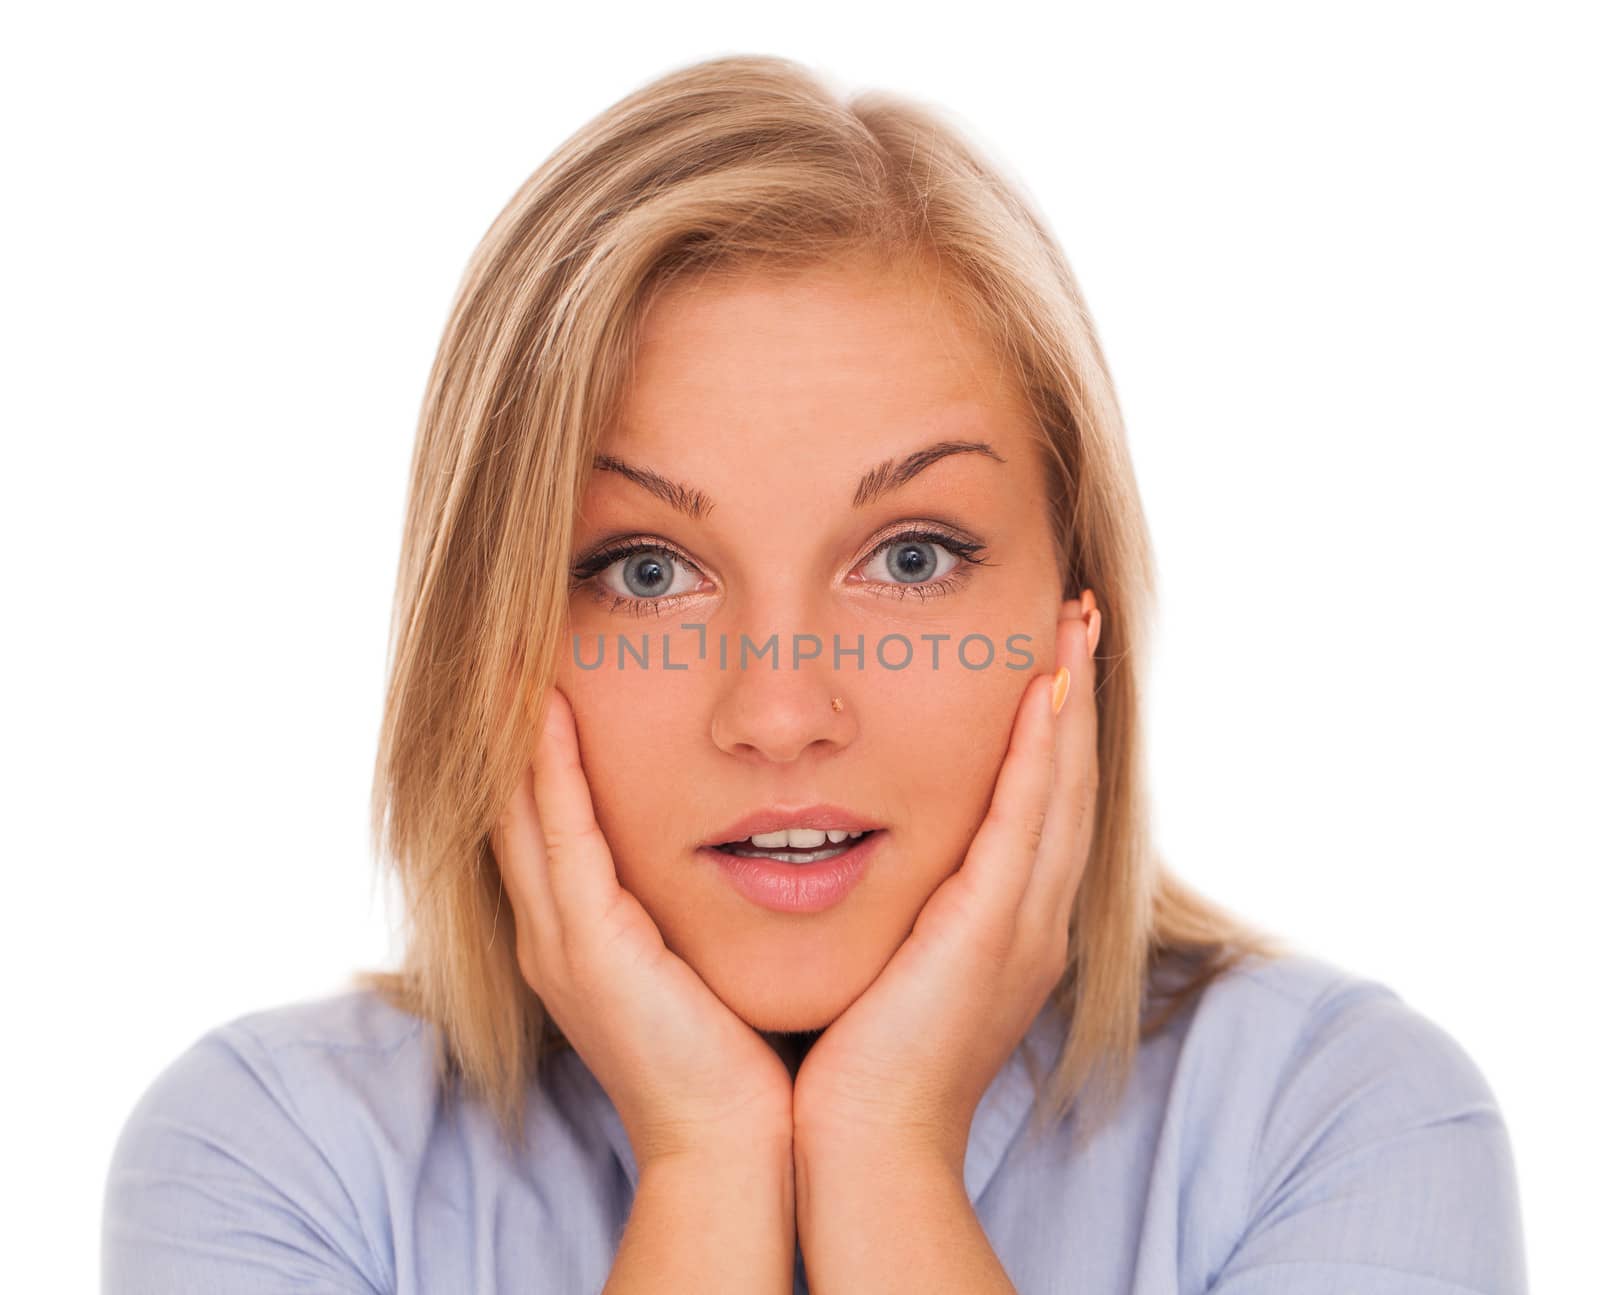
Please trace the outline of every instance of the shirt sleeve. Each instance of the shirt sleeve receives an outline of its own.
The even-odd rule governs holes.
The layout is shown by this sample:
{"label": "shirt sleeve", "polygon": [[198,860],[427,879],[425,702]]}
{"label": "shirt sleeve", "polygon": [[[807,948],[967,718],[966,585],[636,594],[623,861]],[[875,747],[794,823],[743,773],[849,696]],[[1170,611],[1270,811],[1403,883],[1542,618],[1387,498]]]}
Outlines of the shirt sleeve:
{"label": "shirt sleeve", "polygon": [[1527,1284],[1518,1190],[1507,1129],[1483,1074],[1452,1036],[1376,981],[1341,984],[1315,1003],[1257,1137],[1252,1165],[1247,1226],[1207,1291],[1224,1295],[1526,1295]]}
{"label": "shirt sleeve", "polygon": [[289,1291],[373,1295],[383,1290],[348,1192],[302,1121],[270,1053],[239,1026],[222,1026],[197,1041],[154,1080],[127,1118],[114,1149],[105,1186],[101,1257],[102,1295],[194,1295],[227,1292],[231,1295],[280,1295]]}

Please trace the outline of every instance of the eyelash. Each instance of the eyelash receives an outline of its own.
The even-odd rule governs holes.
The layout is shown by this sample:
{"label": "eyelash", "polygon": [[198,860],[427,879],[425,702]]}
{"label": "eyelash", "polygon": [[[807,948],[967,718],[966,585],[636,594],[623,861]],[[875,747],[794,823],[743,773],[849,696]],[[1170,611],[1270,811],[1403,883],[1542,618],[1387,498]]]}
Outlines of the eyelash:
{"label": "eyelash", "polygon": [[[885,549],[895,544],[916,541],[936,543],[956,556],[960,563],[940,579],[924,582],[896,582],[891,593],[885,586],[880,595],[902,599],[913,594],[924,600],[952,592],[969,578],[975,568],[988,563],[985,546],[943,530],[923,527],[900,532],[885,538],[867,554],[864,560],[869,562]],[[572,572],[571,589],[575,591],[593,582],[597,576],[616,562],[639,552],[663,552],[695,572],[701,570],[674,546],[665,542],[637,537],[606,546],[575,565]],[[664,606],[669,606],[685,595],[663,598],[639,598],[616,594],[595,586],[595,596],[604,602],[608,611],[623,611],[638,615],[659,615]]]}

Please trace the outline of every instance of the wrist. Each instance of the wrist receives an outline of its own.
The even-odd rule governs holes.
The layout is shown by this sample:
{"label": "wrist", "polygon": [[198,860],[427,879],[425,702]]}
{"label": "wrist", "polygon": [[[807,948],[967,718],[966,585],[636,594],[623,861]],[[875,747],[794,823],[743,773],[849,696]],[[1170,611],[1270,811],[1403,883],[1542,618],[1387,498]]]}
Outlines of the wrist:
{"label": "wrist", "polygon": [[684,1290],[788,1290],[792,1281],[796,1240],[792,1162],[785,1142],[764,1141],[736,1148],[726,1142],[674,1152],[643,1162],[607,1293]]}
{"label": "wrist", "polygon": [[772,1131],[746,1136],[719,1136],[656,1151],[638,1158],[638,1171],[641,1182],[646,1177],[683,1181],[763,1183],[782,1180],[792,1184],[793,1168],[793,1143],[790,1133]]}
{"label": "wrist", "polygon": [[812,1290],[990,1289],[978,1281],[966,1282],[967,1273],[978,1273],[976,1254],[987,1245],[965,1186],[962,1163],[924,1143],[906,1140],[803,1142],[797,1137],[795,1155],[795,1220],[797,1244],[803,1253]]}
{"label": "wrist", "polygon": [[737,1149],[730,1147],[712,1147],[660,1157],[641,1166],[636,1198],[648,1197],[677,1203],[671,1207],[687,1226],[720,1227],[734,1221],[752,1236],[783,1236],[792,1241],[795,1234],[795,1182],[793,1161],[786,1146],[765,1144]]}
{"label": "wrist", "polygon": [[794,1132],[788,1121],[782,1123],[766,1122],[754,1126],[724,1124],[711,1129],[677,1129],[669,1133],[658,1130],[636,1136],[630,1128],[628,1135],[640,1176],[650,1167],[659,1164],[687,1165],[705,1172],[719,1172],[724,1168],[744,1163],[791,1164]]}
{"label": "wrist", "polygon": [[802,1136],[797,1130],[792,1155],[797,1219],[801,1224],[824,1211],[841,1217],[866,1216],[882,1205],[886,1194],[907,1183],[925,1184],[937,1180],[958,1186],[964,1194],[964,1153],[955,1156],[946,1146],[931,1140],[905,1136],[889,1137],[879,1134],[851,1137]]}
{"label": "wrist", "polygon": [[859,1173],[940,1172],[963,1177],[967,1137],[957,1138],[949,1129],[877,1129],[858,1126],[844,1131],[815,1126],[794,1128],[792,1154],[797,1174],[848,1176]]}

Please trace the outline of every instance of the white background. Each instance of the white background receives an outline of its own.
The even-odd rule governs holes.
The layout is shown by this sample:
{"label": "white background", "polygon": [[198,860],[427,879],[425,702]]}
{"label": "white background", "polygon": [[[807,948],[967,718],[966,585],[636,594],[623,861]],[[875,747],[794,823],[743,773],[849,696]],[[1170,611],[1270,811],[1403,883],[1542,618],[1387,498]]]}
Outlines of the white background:
{"label": "white background", "polygon": [[105,1168],[120,1123],[156,1072],[214,1023],[342,986],[351,971],[396,957],[365,822],[406,473],[425,377],[465,259],[503,203],[549,151],[593,114],[668,68],[723,52],[785,53],[853,88],[888,87],[941,106],[1020,181],[1044,211],[1080,277],[1118,383],[1161,570],[1162,614],[1150,719],[1160,844],[1180,873],[1309,951],[1387,983],[1456,1036],[1490,1079],[1515,1140],[1533,1290],[1571,1289],[1592,1277],[1594,931],[1596,844],[1596,349],[1595,42],[1576,5],[1051,5],[1048,14],[994,3],[947,13],[811,3],[768,17],[749,6],[470,6],[40,5],[4,34],[3,352],[5,357],[4,922],[7,1285],[18,1290],[92,1290]]}

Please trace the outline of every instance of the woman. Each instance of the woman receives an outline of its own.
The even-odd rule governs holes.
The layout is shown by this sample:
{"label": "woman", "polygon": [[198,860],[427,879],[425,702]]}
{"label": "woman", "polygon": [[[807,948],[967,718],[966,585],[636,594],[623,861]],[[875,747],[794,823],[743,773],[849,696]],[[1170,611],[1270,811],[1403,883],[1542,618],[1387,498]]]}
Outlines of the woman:
{"label": "woman", "polygon": [[600,115],[532,176],[484,238],[456,301],[425,398],[413,470],[373,822],[408,899],[407,961],[339,996],[250,1015],[213,1030],[156,1080],[123,1130],[107,1190],[106,1290],[872,1290],[1225,1292],[1523,1290],[1522,1240],[1511,1153],[1493,1094],[1456,1042],[1381,985],[1289,951],[1184,887],[1152,850],[1142,772],[1140,687],[1153,578],[1146,532],[1109,373],[1071,269],[1027,203],[935,113],[877,94],[842,103],[810,73],[782,59],[738,56],[674,71]]}

